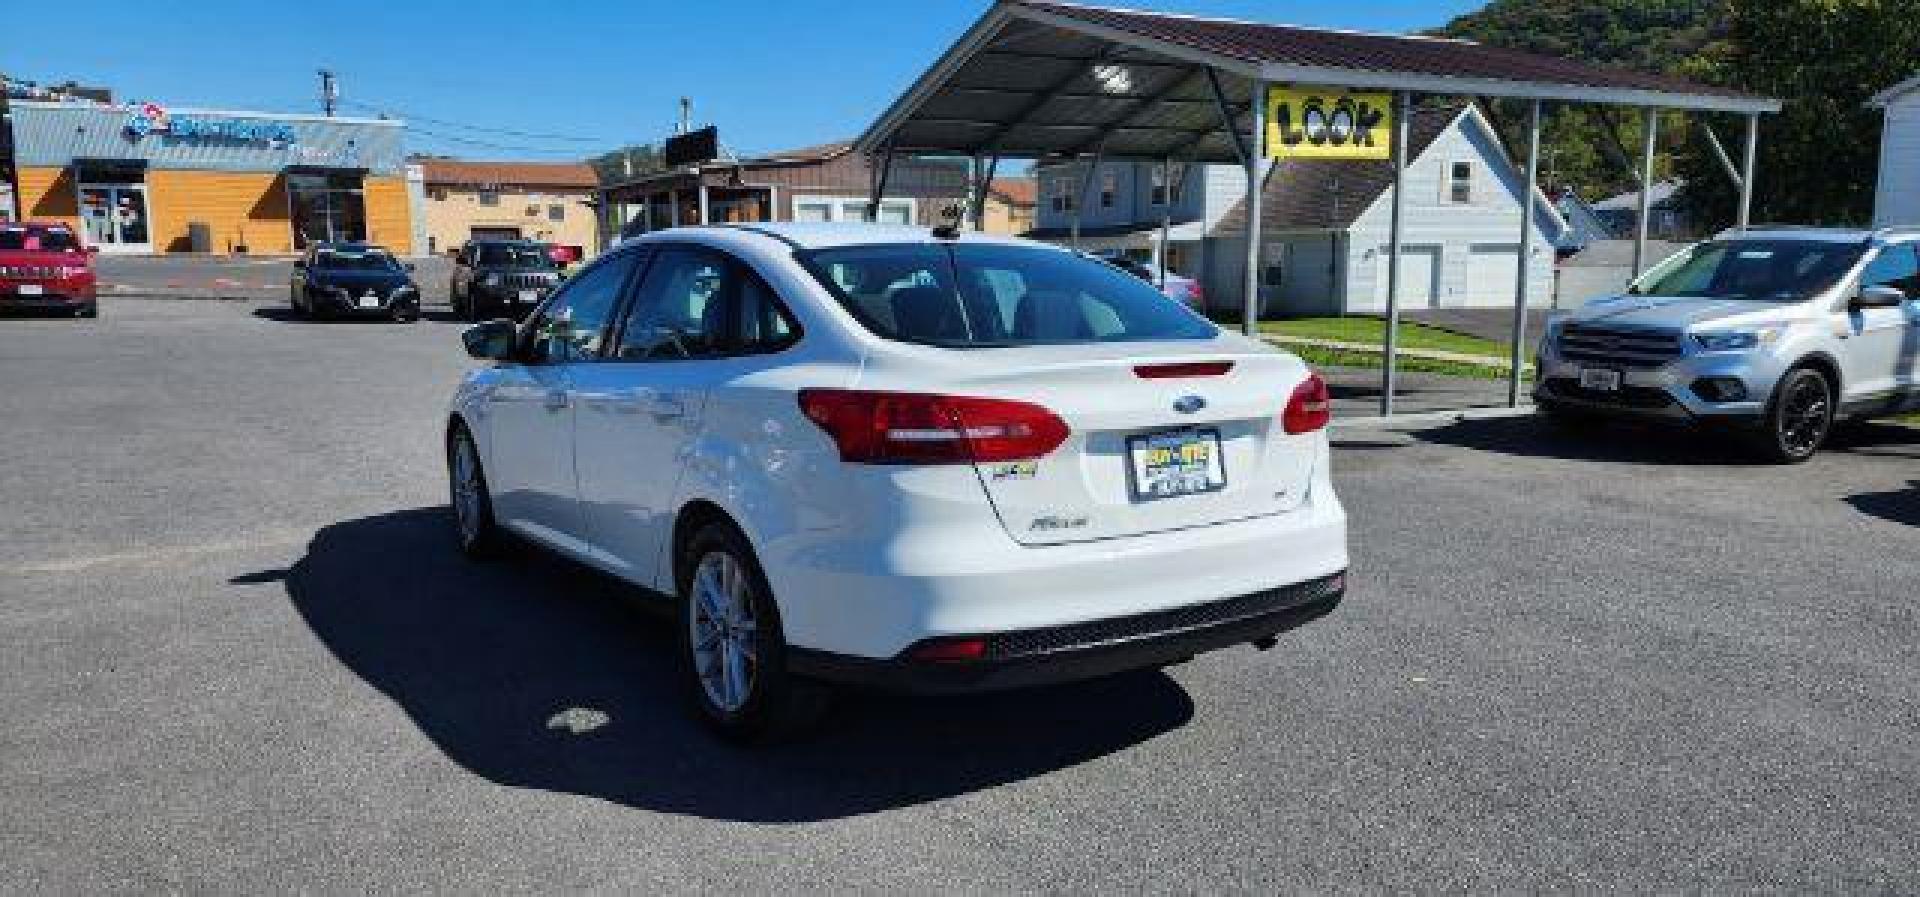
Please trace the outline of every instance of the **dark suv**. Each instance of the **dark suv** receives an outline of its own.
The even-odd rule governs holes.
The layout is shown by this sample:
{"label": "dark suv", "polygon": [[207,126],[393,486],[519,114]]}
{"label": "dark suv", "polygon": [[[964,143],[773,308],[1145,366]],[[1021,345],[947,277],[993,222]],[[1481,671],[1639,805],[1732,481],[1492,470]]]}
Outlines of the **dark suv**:
{"label": "dark suv", "polygon": [[457,254],[449,288],[450,300],[455,314],[469,321],[479,321],[494,317],[522,318],[556,286],[560,278],[559,271],[545,244],[531,241],[474,241],[465,245]]}

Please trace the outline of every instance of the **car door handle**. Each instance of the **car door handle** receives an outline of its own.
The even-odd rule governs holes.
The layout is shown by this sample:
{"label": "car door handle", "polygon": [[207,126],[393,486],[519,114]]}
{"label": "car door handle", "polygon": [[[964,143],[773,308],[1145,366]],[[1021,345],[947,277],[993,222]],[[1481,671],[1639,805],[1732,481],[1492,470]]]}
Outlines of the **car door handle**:
{"label": "car door handle", "polygon": [[686,414],[686,408],[680,397],[674,394],[656,392],[648,395],[644,400],[646,411],[656,418],[663,419],[682,417]]}
{"label": "car door handle", "polygon": [[550,411],[565,410],[570,404],[570,398],[566,392],[558,390],[551,390],[546,393],[543,402],[544,408]]}

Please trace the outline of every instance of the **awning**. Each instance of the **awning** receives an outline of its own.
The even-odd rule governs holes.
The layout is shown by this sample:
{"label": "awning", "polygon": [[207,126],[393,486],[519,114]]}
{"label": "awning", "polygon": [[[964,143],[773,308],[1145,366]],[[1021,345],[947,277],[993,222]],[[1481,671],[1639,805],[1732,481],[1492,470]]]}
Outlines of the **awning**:
{"label": "awning", "polygon": [[1104,146],[1104,155],[1239,162],[1232,138],[1223,129],[1207,71],[1215,71],[1239,133],[1251,131],[1250,99],[1254,82],[1310,84],[1455,96],[1505,97],[1726,112],[1776,112],[1781,105],[1775,100],[1676,78],[1439,38],[1375,34],[1200,18],[1036,0],[1001,0],[864,133],[856,145],[860,151],[1024,157],[1084,155]]}

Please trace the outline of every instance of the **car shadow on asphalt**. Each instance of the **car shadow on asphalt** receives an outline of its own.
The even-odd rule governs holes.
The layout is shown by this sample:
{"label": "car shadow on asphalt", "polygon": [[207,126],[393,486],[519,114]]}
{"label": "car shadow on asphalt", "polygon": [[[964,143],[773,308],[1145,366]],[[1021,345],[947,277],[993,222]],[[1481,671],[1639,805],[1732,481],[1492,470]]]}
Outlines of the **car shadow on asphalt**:
{"label": "car shadow on asphalt", "polygon": [[1908,489],[1883,492],[1863,493],[1847,497],[1845,501],[1860,512],[1895,523],[1913,527],[1920,527],[1920,481],[1914,481]]}
{"label": "car shadow on asphalt", "polygon": [[932,701],[847,694],[817,729],[790,743],[751,750],[719,742],[689,716],[678,689],[671,622],[642,606],[660,600],[554,556],[527,547],[494,564],[469,563],[454,547],[445,508],[422,508],[337,523],[318,531],[303,557],[284,572],[285,591],[313,632],[343,664],[402,707],[436,746],[467,769],[500,785],[573,793],[649,810],[736,821],[790,823],[842,818],[964,794],[1074,766],[1136,745],[1184,725],[1194,713],[1190,696],[1164,672],[1151,671],[1047,689]]}
{"label": "car shadow on asphalt", "polygon": [[[1561,460],[1656,465],[1701,466],[1757,466],[1765,464],[1738,442],[1738,434],[1629,423],[1598,423],[1577,429],[1560,429],[1532,415],[1471,419],[1411,432],[1414,440],[1507,455]],[[1839,428],[1823,451],[1920,457],[1920,429],[1867,422]]]}
{"label": "car shadow on asphalt", "polygon": [[[304,317],[296,313],[291,307],[283,305],[271,305],[253,308],[252,313],[254,317],[279,323],[310,324],[391,323],[388,318],[377,316],[336,316],[321,318]],[[460,322],[464,320],[446,308],[437,309],[430,307],[421,312],[420,320],[442,322]]]}

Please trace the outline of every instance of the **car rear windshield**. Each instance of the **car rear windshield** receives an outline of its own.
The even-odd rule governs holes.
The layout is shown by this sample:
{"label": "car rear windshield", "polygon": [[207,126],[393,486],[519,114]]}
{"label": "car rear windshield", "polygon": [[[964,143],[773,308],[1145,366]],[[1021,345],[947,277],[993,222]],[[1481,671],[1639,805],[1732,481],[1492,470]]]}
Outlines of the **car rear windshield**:
{"label": "car rear windshield", "polygon": [[386,252],[377,250],[361,251],[320,250],[316,253],[315,264],[317,268],[328,270],[390,271],[400,270],[400,263]]}
{"label": "car rear windshield", "polygon": [[547,268],[553,265],[545,247],[534,245],[489,244],[478,247],[477,263],[482,266],[528,268]]}
{"label": "car rear windshield", "polygon": [[80,244],[72,231],[58,228],[13,227],[0,229],[0,250],[78,251]]}
{"label": "car rear windshield", "polygon": [[800,253],[803,264],[872,332],[890,339],[954,348],[982,348],[1027,345],[1211,339],[1219,333],[1216,327],[1133,276],[1101,262],[1043,247],[973,244],[900,244],[839,247]]}
{"label": "car rear windshield", "polygon": [[1633,293],[1666,297],[1695,297],[1758,301],[1797,301],[1831,287],[1855,265],[1866,250],[1866,243],[1811,240],[1733,240],[1711,241],[1695,246],[1682,257],[1664,264],[1634,288]]}

